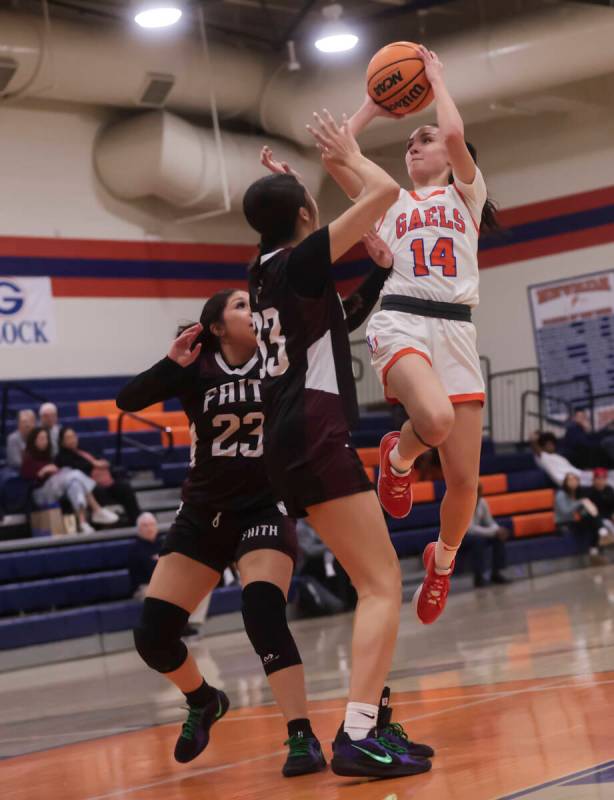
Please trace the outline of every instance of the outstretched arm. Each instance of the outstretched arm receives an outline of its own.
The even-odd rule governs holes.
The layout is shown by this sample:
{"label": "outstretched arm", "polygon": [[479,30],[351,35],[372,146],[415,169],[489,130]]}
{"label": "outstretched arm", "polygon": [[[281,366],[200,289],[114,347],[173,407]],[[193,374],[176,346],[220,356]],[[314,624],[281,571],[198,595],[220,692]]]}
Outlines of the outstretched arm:
{"label": "outstretched arm", "polygon": [[398,198],[400,187],[386,172],[363,155],[349,127],[349,122],[346,118],[339,127],[326,109],[322,117],[314,115],[317,127],[308,126],[322,154],[324,164],[333,163],[339,164],[355,174],[362,184],[363,189],[353,206],[332,222],[329,227],[330,235],[331,261],[334,262],[352,247],[376,222]]}
{"label": "outstretched arm", "polygon": [[193,346],[196,339],[202,332],[202,325],[198,324],[187,329],[174,340],[167,356],[149,369],[135,377],[121,389],[116,399],[116,403],[121,410],[134,412],[139,411],[155,403],[164,401],[182,394],[189,386],[193,377],[193,366],[200,354],[201,344]]}
{"label": "outstretched arm", "polygon": [[367,276],[360,286],[350,295],[342,301],[346,316],[346,322],[350,332],[356,330],[365,321],[375,305],[393,264],[393,254],[383,240],[371,231],[363,237],[363,241],[370,256],[376,265]]}
{"label": "outstretched arm", "polygon": [[454,174],[464,184],[472,184],[476,175],[476,165],[465,143],[464,124],[457,107],[446,86],[443,73],[443,65],[435,53],[420,45],[419,49],[425,64],[425,75],[430,82],[434,93],[438,126],[448,151]]}

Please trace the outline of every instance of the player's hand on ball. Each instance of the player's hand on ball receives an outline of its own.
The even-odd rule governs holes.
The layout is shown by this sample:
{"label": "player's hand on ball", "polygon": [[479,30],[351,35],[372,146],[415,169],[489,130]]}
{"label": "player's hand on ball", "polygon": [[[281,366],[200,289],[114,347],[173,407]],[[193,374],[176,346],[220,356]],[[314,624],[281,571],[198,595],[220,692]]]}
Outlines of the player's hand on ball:
{"label": "player's hand on ball", "polygon": [[200,353],[202,346],[199,342],[192,350],[192,346],[197,337],[202,333],[203,327],[199,322],[184,331],[174,340],[168,353],[168,357],[183,367],[189,366],[196,361]]}
{"label": "player's hand on ball", "polygon": [[360,155],[360,148],[349,128],[347,117],[344,114],[341,126],[338,125],[330,113],[325,108],[321,116],[316,112],[314,112],[315,127],[307,124],[307,128],[316,141],[316,145],[322,154],[322,159],[340,164],[344,164],[354,156]]}
{"label": "player's hand on ball", "polygon": [[294,176],[297,180],[301,181],[301,177],[299,173],[292,169],[286,161],[278,161],[273,158],[273,154],[271,148],[267,146],[264,146],[261,151],[260,160],[262,165],[266,167],[271,172],[275,174],[289,174]]}
{"label": "player's hand on ball", "polygon": [[373,231],[370,231],[363,236],[363,242],[370,257],[379,268],[390,269],[393,265],[393,255],[387,244]]}
{"label": "player's hand on ball", "polygon": [[425,75],[431,84],[439,80],[443,80],[443,65],[435,52],[429,50],[422,45],[419,45],[419,50],[424,62],[425,68]]}
{"label": "player's hand on ball", "polygon": [[366,108],[370,118],[382,117],[388,119],[398,120],[402,118],[400,116],[388,111],[382,106],[375,102],[368,93],[367,93],[363,102],[363,108]]}

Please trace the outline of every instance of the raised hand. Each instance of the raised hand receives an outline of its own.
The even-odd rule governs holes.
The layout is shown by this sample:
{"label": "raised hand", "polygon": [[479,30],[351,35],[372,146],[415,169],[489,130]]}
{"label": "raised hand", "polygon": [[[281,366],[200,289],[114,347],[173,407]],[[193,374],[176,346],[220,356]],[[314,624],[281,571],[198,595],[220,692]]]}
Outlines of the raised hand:
{"label": "raised hand", "polygon": [[385,269],[390,269],[393,265],[393,256],[392,252],[386,243],[372,230],[366,234],[361,238],[364,244],[370,257],[374,262],[378,266]]}
{"label": "raised hand", "polygon": [[344,166],[350,158],[360,155],[360,148],[349,128],[347,117],[343,114],[343,120],[340,127],[330,113],[325,108],[321,116],[316,112],[314,112],[315,127],[307,125],[308,130],[314,138],[324,161],[330,161]]}
{"label": "raised hand", "polygon": [[273,153],[270,147],[264,146],[261,151],[260,158],[261,164],[267,168],[271,172],[275,174],[289,174],[294,176],[297,180],[302,181],[301,175],[290,167],[288,163],[284,161],[278,161],[273,158]]}
{"label": "raised hand", "polygon": [[192,346],[197,337],[202,333],[203,327],[199,322],[184,331],[174,340],[168,353],[168,357],[183,367],[189,366],[196,361],[201,351],[202,346],[199,342],[192,350]]}
{"label": "raised hand", "polygon": [[418,48],[424,62],[425,68],[425,75],[431,84],[439,80],[443,80],[443,65],[435,52],[429,50],[421,44]]}

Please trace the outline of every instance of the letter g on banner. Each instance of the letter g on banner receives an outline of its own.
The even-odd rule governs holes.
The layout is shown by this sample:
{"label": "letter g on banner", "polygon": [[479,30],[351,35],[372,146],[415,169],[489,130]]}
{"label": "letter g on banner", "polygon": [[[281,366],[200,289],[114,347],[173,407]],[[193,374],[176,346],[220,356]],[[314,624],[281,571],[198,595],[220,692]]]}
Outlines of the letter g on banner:
{"label": "letter g on banner", "polygon": [[4,280],[0,280],[0,314],[7,316],[19,313],[25,302],[20,288],[15,284]]}

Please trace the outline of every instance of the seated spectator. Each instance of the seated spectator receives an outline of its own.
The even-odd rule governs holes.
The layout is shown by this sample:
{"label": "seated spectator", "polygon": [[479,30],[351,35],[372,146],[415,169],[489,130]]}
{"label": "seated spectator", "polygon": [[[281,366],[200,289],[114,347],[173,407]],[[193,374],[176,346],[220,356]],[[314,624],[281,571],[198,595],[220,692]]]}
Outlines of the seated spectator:
{"label": "seated spectator", "polygon": [[143,597],[154,570],[161,548],[157,518],[151,512],[143,512],[137,518],[137,536],[132,556],[128,565],[133,594],[138,597]]}
{"label": "seated spectator", "polygon": [[90,509],[92,522],[100,524],[112,524],[118,521],[117,515],[108,509],[102,508],[92,494],[96,483],[81,471],[67,468],[60,468],[52,461],[50,439],[47,429],[37,427],[32,430],[28,436],[22,464],[21,473],[23,478],[35,481],[33,496],[35,502],[39,505],[49,505],[59,501],[66,496],[76,514],[78,530],[90,534],[95,531],[86,520],[86,508]]}
{"label": "seated spectator", "polygon": [[17,415],[17,429],[7,437],[6,450],[6,458],[8,466],[19,471],[21,467],[27,439],[29,433],[36,425],[36,416],[33,410],[29,409],[21,409]]}
{"label": "seated spectator", "polygon": [[502,572],[506,564],[505,542],[510,538],[510,531],[506,528],[499,525],[493,518],[486,500],[483,497],[483,490],[481,484],[478,484],[478,498],[474,515],[472,522],[463,541],[462,549],[469,550],[472,562],[474,586],[478,588],[485,586],[488,582],[485,576],[486,564],[486,549],[492,547],[492,559],[491,582],[497,584],[505,584],[510,581]]}
{"label": "seated spectator", "polygon": [[60,429],[58,441],[60,449],[54,462],[60,467],[66,467],[80,470],[93,479],[96,484],[93,494],[101,505],[121,504],[124,509],[131,525],[135,525],[140,512],[140,508],[134,491],[130,484],[126,481],[117,480],[111,470],[109,462],[103,459],[98,459],[90,453],[79,449],[79,441],[77,433],[71,427],[64,427]]}
{"label": "seated spectator", "polygon": [[56,405],[47,401],[41,405],[39,409],[39,425],[43,428],[48,431],[50,437],[52,457],[55,458],[59,449],[59,433],[60,427],[58,423],[58,411]]}
{"label": "seated spectator", "polygon": [[602,534],[600,538],[600,544],[603,546],[614,544],[614,489],[607,483],[608,471],[603,468],[596,468],[593,472],[593,480],[592,487],[584,491],[583,495],[593,502],[597,509],[603,525],[607,532]]}
{"label": "seated spectator", "polygon": [[567,424],[562,446],[572,463],[579,468],[588,469],[600,466],[610,465],[610,460],[607,453],[602,448],[598,434],[593,432],[589,416],[586,410],[576,410]]}
{"label": "seated spectator", "polygon": [[569,473],[564,479],[562,486],[557,492],[555,498],[555,521],[560,532],[571,531],[589,551],[590,565],[599,566],[609,563],[600,551],[600,530],[603,526],[596,506],[590,499],[581,497],[579,479],[575,474]]}
{"label": "seated spectator", "polygon": [[[576,467],[566,458],[557,451],[557,439],[552,433],[535,431],[528,441],[534,453],[536,462],[541,469],[547,474],[555,485],[560,487],[568,474],[575,475],[581,485],[587,487],[592,485],[593,477],[593,470],[582,470]],[[608,482],[613,484],[614,478],[610,470],[608,474]]]}

